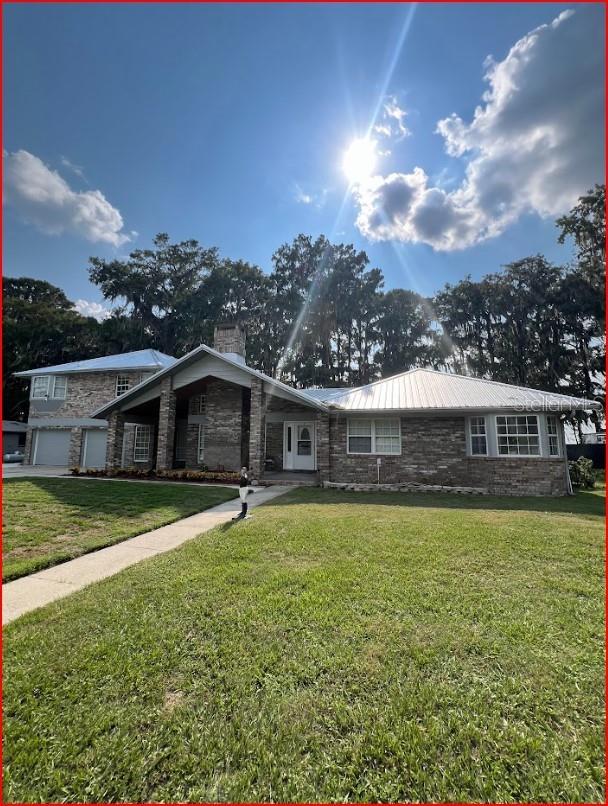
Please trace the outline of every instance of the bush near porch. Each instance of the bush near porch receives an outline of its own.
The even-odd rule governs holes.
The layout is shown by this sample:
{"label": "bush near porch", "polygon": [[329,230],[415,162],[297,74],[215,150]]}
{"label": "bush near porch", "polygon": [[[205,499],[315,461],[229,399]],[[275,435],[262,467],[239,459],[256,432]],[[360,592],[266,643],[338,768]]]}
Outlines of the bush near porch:
{"label": "bush near porch", "polygon": [[582,492],[571,498],[507,498],[355,493],[309,489],[293,492],[255,511],[253,520],[209,532],[171,553],[150,560],[7,626],[4,632],[5,800],[98,802],[271,801],[394,801],[604,802],[603,499],[599,492]]}
{"label": "bush near porch", "polygon": [[51,478],[21,478],[3,480],[3,581],[8,581],[59,563],[164,525],[235,497],[237,491],[223,486],[202,488],[163,484],[135,484],[124,481],[104,481]]}
{"label": "bush near porch", "polygon": [[152,468],[148,469],[130,468],[87,468],[73,467],[69,470],[73,476],[85,476],[99,478],[119,478],[157,480],[200,482],[230,484],[238,484],[240,477],[239,472],[232,471],[176,469],[158,470]]}

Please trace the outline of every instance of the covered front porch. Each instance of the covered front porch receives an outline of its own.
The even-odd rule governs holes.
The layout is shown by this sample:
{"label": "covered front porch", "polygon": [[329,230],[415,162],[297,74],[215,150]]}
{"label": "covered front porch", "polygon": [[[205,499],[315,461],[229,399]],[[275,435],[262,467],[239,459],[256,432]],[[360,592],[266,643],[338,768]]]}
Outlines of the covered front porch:
{"label": "covered front porch", "polygon": [[323,445],[328,445],[328,437],[324,442],[323,412],[300,396],[296,399],[282,389],[278,390],[262,378],[254,377],[235,368],[227,378],[212,374],[166,377],[142,398],[135,397],[109,415],[107,468],[134,467],[149,470],[185,469],[219,471],[236,471],[247,465],[252,480],[259,482],[266,480],[281,483],[318,484]]}

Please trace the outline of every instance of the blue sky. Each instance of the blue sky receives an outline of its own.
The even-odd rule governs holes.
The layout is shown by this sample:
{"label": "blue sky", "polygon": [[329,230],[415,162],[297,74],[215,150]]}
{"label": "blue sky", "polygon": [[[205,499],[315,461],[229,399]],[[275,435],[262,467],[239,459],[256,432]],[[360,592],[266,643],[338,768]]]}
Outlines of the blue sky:
{"label": "blue sky", "polygon": [[[100,303],[101,295],[87,280],[88,256],[125,256],[132,248],[145,247],[157,231],[218,246],[224,255],[248,260],[269,271],[272,251],[301,231],[355,244],[384,272],[387,287],[403,286],[428,294],[470,273],[476,278],[514,259],[539,252],[564,263],[570,256],[569,248],[557,246],[554,218],[595,181],[603,181],[602,81],[603,7],[597,5],[532,4],[240,5],[4,5],[5,275],[44,278],[64,288],[70,298]],[[361,137],[371,149],[373,166],[350,183],[343,167],[345,151]]]}

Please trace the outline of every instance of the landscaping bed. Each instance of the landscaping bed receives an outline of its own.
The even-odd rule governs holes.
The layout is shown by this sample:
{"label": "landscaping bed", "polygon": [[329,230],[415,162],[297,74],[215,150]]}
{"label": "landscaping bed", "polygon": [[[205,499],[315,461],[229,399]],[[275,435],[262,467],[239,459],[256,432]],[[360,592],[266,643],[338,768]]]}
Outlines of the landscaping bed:
{"label": "landscaping bed", "polygon": [[163,556],[156,557],[10,624],[4,631],[4,801],[91,802],[312,802],[472,802],[604,802],[604,631],[603,498],[595,491],[558,499],[344,492],[309,488],[291,492],[256,510],[252,520],[220,527]]}
{"label": "landscaping bed", "polygon": [[83,476],[97,478],[118,478],[155,481],[182,481],[206,483],[238,484],[240,477],[239,472],[227,471],[210,471],[182,469],[157,470],[153,469],[119,468],[108,470],[104,469],[72,467],[69,472],[75,476]]}
{"label": "landscaping bed", "polygon": [[78,480],[55,478],[21,478],[3,480],[3,581],[7,581],[59,563],[180,519],[235,497],[236,490],[224,487],[201,488],[164,484],[132,484],[126,481],[101,482],[92,480]]}

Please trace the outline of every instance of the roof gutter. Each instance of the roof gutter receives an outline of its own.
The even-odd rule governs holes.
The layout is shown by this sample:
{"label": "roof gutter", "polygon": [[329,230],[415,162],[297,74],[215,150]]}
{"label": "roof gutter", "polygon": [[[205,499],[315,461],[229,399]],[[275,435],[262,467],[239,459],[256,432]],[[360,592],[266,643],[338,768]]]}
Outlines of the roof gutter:
{"label": "roof gutter", "polygon": [[471,414],[501,412],[516,413],[520,412],[541,413],[553,413],[558,414],[590,409],[597,410],[603,410],[601,404],[595,401],[585,401],[585,406],[574,406],[565,404],[561,407],[555,406],[548,407],[538,406],[496,407],[472,407],[450,408],[436,407],[414,408],[382,408],[348,409],[331,402],[327,403],[331,413],[342,414],[372,415],[385,412],[405,415],[410,414]]}

